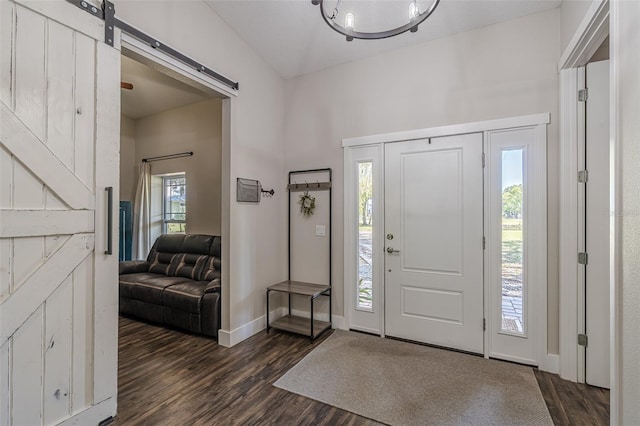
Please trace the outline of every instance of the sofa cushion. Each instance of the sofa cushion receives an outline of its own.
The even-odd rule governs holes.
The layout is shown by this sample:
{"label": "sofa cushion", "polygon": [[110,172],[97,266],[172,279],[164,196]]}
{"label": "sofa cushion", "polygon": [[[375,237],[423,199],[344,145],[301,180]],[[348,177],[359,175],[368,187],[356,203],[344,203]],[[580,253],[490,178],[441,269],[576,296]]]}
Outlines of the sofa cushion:
{"label": "sofa cushion", "polygon": [[209,283],[201,281],[190,281],[188,282],[182,283],[170,286],[164,289],[162,293],[162,304],[165,306],[182,311],[194,313],[200,313],[201,307],[200,303],[206,288]]}
{"label": "sofa cushion", "polygon": [[211,281],[215,279],[219,279],[221,276],[220,270],[221,268],[221,261],[219,257],[209,256],[206,261],[202,268],[200,276],[197,278],[203,281]]}
{"label": "sofa cushion", "polygon": [[209,255],[212,243],[214,240],[214,236],[208,235],[185,235],[181,252],[195,254]]}
{"label": "sofa cushion", "polygon": [[167,276],[175,276],[175,272],[178,265],[180,261],[182,254],[178,254],[161,252],[155,252],[151,258],[149,262],[149,272],[157,274],[161,274]]}
{"label": "sofa cushion", "polygon": [[209,255],[203,255],[187,253],[177,255],[178,257],[173,275],[192,279],[199,280],[201,275],[207,264],[209,259]]}
{"label": "sofa cushion", "polygon": [[120,297],[130,298],[131,299],[142,300],[149,303],[160,305],[162,304],[162,293],[164,289],[170,286],[187,282],[193,282],[189,279],[180,277],[168,277],[160,274],[150,273],[137,273],[135,274],[127,274],[119,276],[119,287]]}

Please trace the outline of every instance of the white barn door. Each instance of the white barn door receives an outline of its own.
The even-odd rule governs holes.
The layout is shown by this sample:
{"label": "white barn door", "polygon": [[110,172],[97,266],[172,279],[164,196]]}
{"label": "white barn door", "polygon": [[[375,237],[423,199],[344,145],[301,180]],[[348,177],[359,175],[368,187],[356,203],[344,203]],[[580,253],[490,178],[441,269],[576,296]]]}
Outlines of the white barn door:
{"label": "white barn door", "polygon": [[[115,225],[108,234],[107,186],[118,195],[119,101],[120,55],[118,49],[104,45],[104,22],[64,1],[31,2],[2,0],[0,4],[0,347],[0,425],[33,425],[66,423],[94,424],[115,414],[117,386],[117,250]],[[105,253],[109,233],[112,237],[113,256]],[[109,212],[116,218],[116,205]]]}

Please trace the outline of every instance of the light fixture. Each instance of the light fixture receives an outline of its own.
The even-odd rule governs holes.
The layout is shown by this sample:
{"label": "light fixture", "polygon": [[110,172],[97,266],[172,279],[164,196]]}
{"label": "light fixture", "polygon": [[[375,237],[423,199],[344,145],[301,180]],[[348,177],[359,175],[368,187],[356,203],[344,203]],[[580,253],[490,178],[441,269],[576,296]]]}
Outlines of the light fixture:
{"label": "light fixture", "polygon": [[[417,0],[409,0],[407,22],[395,28],[377,31],[359,31],[355,29],[355,16],[353,12],[346,13],[344,17],[344,25],[338,24],[340,0],[338,0],[335,7],[330,15],[325,12],[325,0],[312,0],[312,4],[319,5],[322,17],[329,27],[341,34],[345,36],[347,41],[351,41],[355,38],[360,39],[379,39],[391,37],[401,34],[407,31],[414,32],[418,31],[418,26],[430,16],[434,12],[440,1],[441,0],[432,0],[431,4],[422,11],[421,11]],[[397,1],[399,4],[404,2]],[[368,3],[376,3],[374,2],[365,2]]]}

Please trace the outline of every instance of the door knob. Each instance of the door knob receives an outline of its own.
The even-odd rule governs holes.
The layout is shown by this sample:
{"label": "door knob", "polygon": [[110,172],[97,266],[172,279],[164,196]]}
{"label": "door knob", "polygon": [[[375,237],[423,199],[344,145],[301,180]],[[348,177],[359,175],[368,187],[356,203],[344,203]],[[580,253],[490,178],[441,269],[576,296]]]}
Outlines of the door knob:
{"label": "door knob", "polygon": [[391,247],[387,247],[386,250],[388,254],[397,253],[398,253],[401,251],[399,250],[394,249]]}

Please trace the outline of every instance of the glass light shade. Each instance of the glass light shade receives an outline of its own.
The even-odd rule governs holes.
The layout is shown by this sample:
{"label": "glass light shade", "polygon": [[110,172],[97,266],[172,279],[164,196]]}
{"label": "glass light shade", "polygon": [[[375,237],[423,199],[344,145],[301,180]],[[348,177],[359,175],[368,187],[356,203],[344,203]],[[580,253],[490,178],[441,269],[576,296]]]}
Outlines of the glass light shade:
{"label": "glass light shade", "polygon": [[351,30],[355,29],[354,28],[354,24],[355,18],[353,14],[354,13],[347,13],[345,16],[345,28]]}
{"label": "glass light shade", "polygon": [[417,3],[413,0],[409,5],[409,18],[411,22],[415,21],[419,16],[420,13],[418,7]]}

